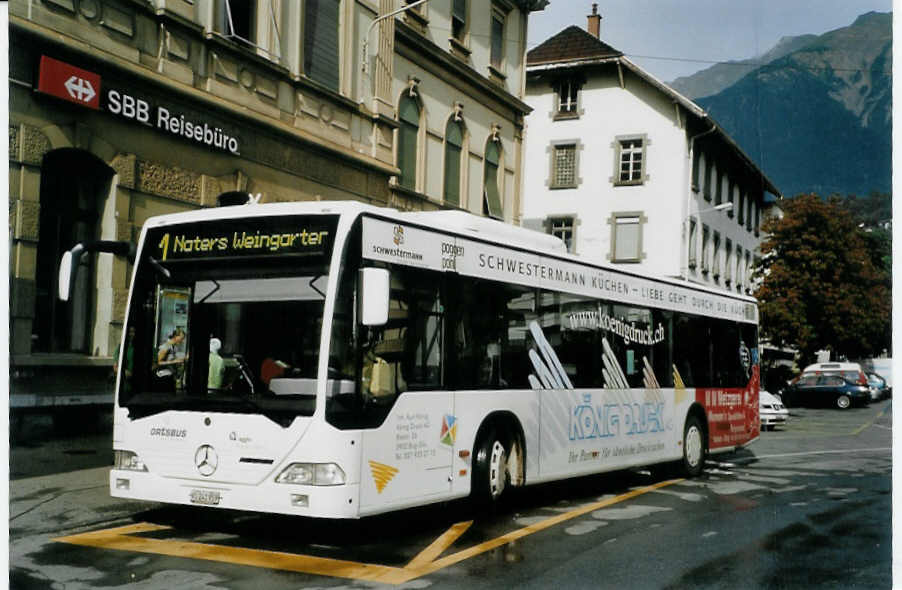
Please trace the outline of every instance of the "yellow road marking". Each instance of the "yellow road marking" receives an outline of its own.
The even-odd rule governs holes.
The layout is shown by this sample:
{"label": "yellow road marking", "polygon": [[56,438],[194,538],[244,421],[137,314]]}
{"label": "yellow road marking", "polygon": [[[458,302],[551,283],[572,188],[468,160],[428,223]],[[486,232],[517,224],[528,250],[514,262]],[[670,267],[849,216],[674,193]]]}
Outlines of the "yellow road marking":
{"label": "yellow road marking", "polygon": [[586,505],[566,513],[560,514],[442,558],[441,554],[471,527],[472,521],[456,523],[412,560],[403,568],[281,552],[184,541],[157,539],[133,536],[142,533],[171,529],[167,526],[141,523],[53,539],[53,541],[85,546],[196,559],[317,575],[379,582],[397,585],[434,572],[525,537],[594,511],[679,482],[684,480],[674,479],[633,490],[618,496]]}
{"label": "yellow road marking", "polygon": [[[112,529],[55,539],[54,541],[79,545],[188,558],[328,576],[382,582],[395,583],[401,568],[272,551],[251,549],[185,541],[166,540],[131,536],[116,529]],[[171,527],[157,527],[149,530],[163,530]]]}
{"label": "yellow road marking", "polygon": [[858,428],[852,432],[853,437],[858,435],[867,428],[872,425],[880,418],[886,414],[891,407],[891,405],[888,405],[871,420]]}
{"label": "yellow road marking", "polygon": [[414,570],[416,578],[434,572],[535,533],[542,531],[561,523],[597,510],[670,485],[683,481],[683,478],[661,482],[634,490],[618,496],[586,505],[572,511],[549,518],[467,549],[432,562]]}
{"label": "yellow road marking", "polygon": [[474,521],[466,521],[454,525],[450,528],[406,565],[406,569],[417,569],[426,565],[434,561],[464,533],[468,530]]}

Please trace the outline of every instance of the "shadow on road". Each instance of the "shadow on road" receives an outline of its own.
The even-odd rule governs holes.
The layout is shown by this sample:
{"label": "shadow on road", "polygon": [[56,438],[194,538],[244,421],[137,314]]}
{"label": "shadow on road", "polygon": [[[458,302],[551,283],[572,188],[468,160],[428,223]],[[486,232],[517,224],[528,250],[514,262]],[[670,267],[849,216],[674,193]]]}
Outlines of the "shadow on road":
{"label": "shadow on road", "polygon": [[10,427],[10,453],[9,476],[11,480],[41,476],[112,465],[113,458],[111,438],[112,434],[112,412],[94,409],[76,409],[56,414],[28,414],[12,417]]}

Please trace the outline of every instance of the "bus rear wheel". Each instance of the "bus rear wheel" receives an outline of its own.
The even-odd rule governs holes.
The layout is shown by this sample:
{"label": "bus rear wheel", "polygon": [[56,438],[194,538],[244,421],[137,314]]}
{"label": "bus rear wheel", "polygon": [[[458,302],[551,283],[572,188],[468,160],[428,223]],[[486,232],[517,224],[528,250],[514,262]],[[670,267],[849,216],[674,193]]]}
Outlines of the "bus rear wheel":
{"label": "bus rear wheel", "polygon": [[705,430],[699,418],[694,415],[690,415],[687,419],[684,430],[683,441],[683,472],[688,477],[697,477],[702,473],[704,466],[706,451],[706,437]]}
{"label": "bus rear wheel", "polygon": [[508,465],[509,447],[505,439],[493,429],[481,437],[475,454],[473,480],[471,494],[472,498],[477,505],[482,507],[495,505],[504,493],[510,481]]}

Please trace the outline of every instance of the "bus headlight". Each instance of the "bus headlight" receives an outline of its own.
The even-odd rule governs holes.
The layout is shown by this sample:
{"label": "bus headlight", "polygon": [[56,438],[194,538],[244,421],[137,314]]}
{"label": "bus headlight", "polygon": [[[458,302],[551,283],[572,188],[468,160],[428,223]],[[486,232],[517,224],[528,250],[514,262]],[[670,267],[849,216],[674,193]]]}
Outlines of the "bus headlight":
{"label": "bus headlight", "polygon": [[131,451],[119,450],[114,450],[114,465],[115,469],[132,471],[147,472],[148,470],[145,464],[140,459],[137,454]]}
{"label": "bus headlight", "polygon": [[346,483],[346,477],[344,472],[336,463],[293,463],[284,469],[278,476],[275,481],[278,483],[301,484],[323,486],[340,485]]}

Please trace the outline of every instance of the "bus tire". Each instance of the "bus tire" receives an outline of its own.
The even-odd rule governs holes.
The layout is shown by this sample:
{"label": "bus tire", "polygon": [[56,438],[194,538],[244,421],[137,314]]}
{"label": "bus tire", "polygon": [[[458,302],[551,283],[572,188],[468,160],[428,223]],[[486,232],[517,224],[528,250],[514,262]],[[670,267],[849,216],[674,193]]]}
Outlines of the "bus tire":
{"label": "bus tire", "polygon": [[687,417],[684,429],[683,442],[683,453],[682,470],[686,477],[694,478],[700,475],[703,471],[705,460],[707,444],[706,443],[706,433],[703,425],[700,419],[695,415],[691,415]]}
{"label": "bus tire", "polygon": [[509,485],[510,477],[508,469],[509,443],[495,428],[491,428],[481,436],[475,453],[471,494],[472,499],[478,507],[486,507],[496,505]]}

